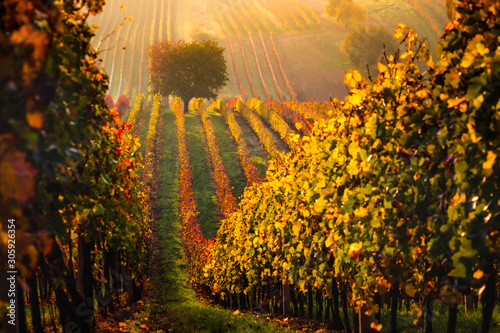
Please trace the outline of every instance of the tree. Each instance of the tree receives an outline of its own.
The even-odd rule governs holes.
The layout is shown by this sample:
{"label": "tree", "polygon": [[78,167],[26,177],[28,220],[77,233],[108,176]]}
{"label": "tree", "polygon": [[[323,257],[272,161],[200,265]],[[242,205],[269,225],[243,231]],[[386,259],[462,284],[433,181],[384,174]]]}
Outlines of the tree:
{"label": "tree", "polygon": [[386,54],[392,54],[397,48],[397,44],[388,30],[382,26],[366,26],[359,26],[346,34],[341,49],[345,59],[348,59],[350,66],[364,73],[367,65],[371,72],[375,71],[375,65],[382,59],[385,47]]}
{"label": "tree", "polygon": [[164,96],[171,95],[179,96],[184,101],[184,112],[187,113],[189,102],[192,98],[216,98],[219,89],[223,87],[227,84],[228,80],[226,61],[223,55],[224,48],[218,46],[218,43],[213,41],[191,42],[177,41],[157,41],[149,49],[148,55],[149,61],[149,86],[152,93],[156,94],[158,93]]}
{"label": "tree", "polygon": [[360,6],[354,3],[353,0],[329,0],[325,9],[326,14],[331,17],[335,18],[337,22],[341,22],[345,23],[346,28],[349,22],[356,25],[364,22],[367,17],[366,10]]}
{"label": "tree", "polygon": [[124,94],[122,94],[118,99],[116,104],[114,105],[115,111],[117,111],[120,117],[122,117],[129,108],[130,110],[130,102],[128,97]]}

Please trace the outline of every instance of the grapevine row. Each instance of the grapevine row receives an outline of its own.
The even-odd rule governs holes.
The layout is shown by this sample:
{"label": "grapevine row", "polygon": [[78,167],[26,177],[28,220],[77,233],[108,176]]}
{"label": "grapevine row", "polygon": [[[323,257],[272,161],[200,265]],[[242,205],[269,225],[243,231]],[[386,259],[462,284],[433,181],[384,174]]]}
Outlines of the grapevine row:
{"label": "grapevine row", "polygon": [[200,98],[194,102],[195,106],[198,110],[198,115],[202,120],[204,132],[204,138],[211,158],[212,168],[217,190],[217,194],[220,210],[222,211],[224,218],[229,218],[237,209],[237,204],[236,199],[233,194],[232,189],[229,182],[229,178],[225,169],[218,145],[216,139],[211,121],[210,116],[202,100]]}
{"label": "grapevine row", "polygon": [[308,135],[311,129],[312,129],[313,121],[309,121],[300,114],[292,110],[288,107],[283,104],[273,100],[268,101],[263,102],[267,107],[271,109],[283,118],[291,126],[296,126],[300,128],[299,131],[304,135]]}
{"label": "grapevine row", "polygon": [[284,70],[283,66],[281,62],[281,59],[278,52],[277,51],[271,32],[270,33],[270,41],[272,46],[273,52],[276,58],[282,75],[285,82],[285,86],[286,86],[288,92],[292,99],[296,99],[297,95],[293,89],[291,84]]}
{"label": "grapevine row", "polygon": [[117,52],[118,49],[122,49],[119,46],[119,40],[122,30],[123,29],[118,29],[117,35],[116,36],[115,45],[113,49],[113,54],[111,62],[112,65],[109,77],[110,78],[109,85],[110,89],[112,87],[113,77],[115,65],[115,61]]}
{"label": "grapevine row", "polygon": [[441,36],[442,32],[442,30],[430,16],[428,11],[424,9],[418,1],[412,0],[408,0],[408,4],[409,2],[417,11],[420,16],[424,18],[431,28],[436,34],[437,36]]}
{"label": "grapevine row", "polygon": [[[147,24],[144,24],[144,27],[142,32],[141,49],[140,61],[139,70],[138,77],[139,75],[138,89],[138,93],[141,93],[142,87],[142,80],[144,75],[143,72],[144,55],[145,47],[146,34]],[[149,22],[150,6],[151,1],[150,3],[148,0],[147,5],[147,6],[145,22]]]}
{"label": "grapevine row", "polygon": [[136,23],[132,39],[132,42],[130,46],[130,52],[131,56],[129,64],[130,64],[129,68],[128,77],[127,92],[127,96],[131,96],[132,91],[133,77],[134,79],[133,73],[134,67],[134,63],[135,45],[139,28],[140,25]]}
{"label": "grapevine row", "polygon": [[297,101],[286,101],[282,103],[287,107],[301,115],[305,118],[313,121],[321,119],[325,119],[328,117],[322,113],[308,106],[306,102],[302,103],[301,103]]}
{"label": "grapevine row", "polygon": [[262,85],[264,89],[267,99],[272,99],[272,97],[273,97],[266,84],[263,77],[258,58],[253,40],[253,39],[250,33],[248,33],[249,41],[250,39],[251,47],[253,52],[254,58]]}
{"label": "grapevine row", "polygon": [[[339,296],[343,299],[344,318],[335,318],[336,324],[349,332],[348,301],[359,313],[361,323],[365,314],[371,315],[368,326],[379,331],[383,328],[380,318],[383,294],[391,298],[391,331],[397,331],[397,300],[401,293],[407,300],[414,322],[425,319],[426,331],[432,331],[432,304],[438,302],[448,307],[448,331],[456,331],[457,307],[466,291],[473,289],[482,292],[483,314],[480,332],[489,331],[497,296],[496,281],[500,256],[500,208],[496,203],[500,201],[499,127],[490,122],[498,112],[499,97],[494,88],[500,76],[494,53],[483,50],[499,50],[498,27],[500,4],[487,1],[464,0],[457,7],[456,19],[447,25],[439,45],[442,49],[439,62],[433,64],[428,46],[420,42],[414,31],[401,24],[396,31],[407,51],[400,56],[378,65],[378,77],[372,82],[353,69],[347,72],[344,81],[352,90],[343,104],[333,103],[328,119],[319,119],[312,130],[291,153],[270,162],[265,183],[247,188],[237,212],[222,223],[216,242],[211,250],[211,260],[204,266],[204,277],[210,284],[212,294],[230,298],[239,293],[255,295],[256,289],[269,290],[268,286],[295,294],[307,292],[312,304],[312,294],[321,305],[323,295],[332,300],[338,316]],[[427,62],[429,76],[425,78],[418,64]],[[239,99],[235,104],[243,115],[247,110]],[[456,75],[456,81],[446,79]]]}
{"label": "grapevine row", "polygon": [[254,6],[251,6],[249,2],[243,2],[242,5],[246,7],[245,14],[246,17],[252,17],[252,19],[258,18],[257,19],[267,32],[270,29],[269,24],[265,19],[263,13],[258,11]]}
{"label": "grapevine row", "polygon": [[226,35],[227,40],[231,58],[231,60],[236,77],[237,84],[238,84],[242,100],[246,101],[247,97],[247,94],[242,82],[238,68],[235,57],[234,52],[232,41],[229,35]]}
{"label": "grapevine row", "polygon": [[293,140],[296,134],[280,116],[275,112],[260,101],[256,99],[250,99],[245,105],[253,110],[270,125],[273,130],[278,133],[283,141],[291,150],[296,145],[296,141]]}
{"label": "grapevine row", "polygon": [[218,100],[213,102],[210,108],[214,109],[220,112],[224,118],[227,125],[233,137],[237,144],[237,150],[239,155],[240,163],[245,174],[247,181],[247,185],[250,185],[254,183],[260,183],[262,180],[259,173],[253,164],[251,155],[245,142],[241,129],[236,121],[233,111],[227,107],[222,100]]}
{"label": "grapevine row", "polygon": [[[120,76],[119,83],[117,91],[116,96],[120,96],[123,77],[123,68],[125,56],[125,52],[124,49],[126,48],[126,44],[124,44],[123,48],[122,49],[123,51],[121,55],[120,66],[120,72],[119,70]],[[129,41],[129,36],[132,25],[133,24],[128,24],[127,31],[125,35],[125,43],[126,43]],[[120,43],[117,43],[117,47],[118,45]]]}
{"label": "grapevine row", "polygon": [[197,209],[193,187],[193,178],[188,149],[188,143],[186,133],[183,108],[180,99],[176,98],[172,106],[175,112],[176,120],[178,143],[179,179],[180,179],[179,190],[179,210],[181,221],[181,237],[184,250],[187,259],[189,271],[194,279],[203,279],[202,266],[208,259],[208,241],[201,232],[197,213]]}
{"label": "grapevine row", "polygon": [[[280,157],[279,151],[272,136],[262,123],[260,119],[252,112],[252,110],[245,106],[245,104],[238,99],[234,104],[234,108],[243,116],[250,125],[259,138],[259,140],[266,150],[271,158],[276,159]],[[232,107],[232,105],[228,105],[228,109]]]}
{"label": "grapevine row", "polygon": [[259,98],[259,94],[254,84],[247,60],[243,47],[243,46],[240,35],[238,33],[237,35],[238,40],[241,56],[242,54],[242,58],[247,76],[248,81],[250,85],[252,92],[254,98]]}
{"label": "grapevine row", "polygon": [[142,116],[141,113],[144,101],[144,95],[140,94],[138,94],[134,102],[134,106],[130,112],[127,120],[134,128],[134,133],[139,136],[139,129],[137,127],[140,117]]}
{"label": "grapevine row", "polygon": [[261,33],[259,29],[258,33],[267,62],[272,78],[275,88],[281,100],[285,100],[286,99],[285,95],[281,89],[275,75],[271,61],[268,54],[266,46]]}
{"label": "grapevine row", "polygon": [[262,0],[257,0],[260,6],[264,7],[268,11],[279,19],[283,28],[284,31],[289,30],[289,23],[286,17],[282,12],[281,10],[276,8],[276,6],[271,6],[268,2],[264,2],[264,4]]}

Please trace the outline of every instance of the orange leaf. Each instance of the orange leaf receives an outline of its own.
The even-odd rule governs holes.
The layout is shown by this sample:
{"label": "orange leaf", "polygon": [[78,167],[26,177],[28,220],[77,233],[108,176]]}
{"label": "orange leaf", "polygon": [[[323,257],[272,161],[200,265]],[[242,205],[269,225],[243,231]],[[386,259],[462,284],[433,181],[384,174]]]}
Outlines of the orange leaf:
{"label": "orange leaf", "polygon": [[20,202],[27,202],[35,193],[35,177],[38,171],[25,161],[25,155],[21,152],[17,151],[15,152],[9,152],[3,156],[3,158],[0,162],[0,191],[5,197],[14,199]]}
{"label": "orange leaf", "polygon": [[44,120],[42,112],[36,111],[34,112],[28,112],[26,115],[27,120],[29,125],[34,128],[38,129],[42,129]]}

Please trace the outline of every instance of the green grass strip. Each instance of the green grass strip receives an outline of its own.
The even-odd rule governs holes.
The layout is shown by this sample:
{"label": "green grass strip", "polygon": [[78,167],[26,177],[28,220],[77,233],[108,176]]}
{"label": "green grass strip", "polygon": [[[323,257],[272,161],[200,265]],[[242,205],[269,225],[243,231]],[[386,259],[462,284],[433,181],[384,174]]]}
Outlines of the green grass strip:
{"label": "green grass strip", "polygon": [[239,202],[240,197],[243,193],[246,186],[246,180],[244,172],[239,161],[237,147],[230,133],[228,133],[227,127],[223,118],[219,113],[213,112],[209,112],[211,121],[221,156],[228,176],[230,181],[230,186],[233,187],[233,194],[238,201]]}
{"label": "green grass strip", "polygon": [[188,147],[192,169],[193,181],[193,185],[195,193],[195,198],[199,214],[201,232],[209,239],[215,237],[218,229],[221,217],[216,196],[216,189],[214,180],[210,171],[210,165],[200,122],[195,114],[190,114],[185,116],[185,124],[188,141]]}
{"label": "green grass strip", "polygon": [[158,257],[162,260],[158,268],[153,273],[155,277],[155,290],[157,299],[161,301],[160,305],[151,305],[151,313],[166,312],[166,326],[174,332],[290,332],[289,330],[268,322],[258,316],[250,314],[235,314],[234,312],[202,303],[189,285],[189,278],[186,271],[179,233],[181,228],[178,213],[178,190],[179,184],[177,154],[177,140],[175,122],[175,116],[172,110],[164,111],[165,123],[163,130],[163,142],[159,182],[158,217],[155,230],[158,238],[158,245],[157,249],[160,253]]}

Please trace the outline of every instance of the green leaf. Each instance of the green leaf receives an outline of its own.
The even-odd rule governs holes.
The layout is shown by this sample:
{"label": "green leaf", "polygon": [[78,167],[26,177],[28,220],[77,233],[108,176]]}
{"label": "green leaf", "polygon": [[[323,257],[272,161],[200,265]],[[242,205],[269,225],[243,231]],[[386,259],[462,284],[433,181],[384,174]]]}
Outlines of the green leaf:
{"label": "green leaf", "polygon": [[104,182],[108,185],[110,185],[111,181],[108,175],[106,174],[101,174],[101,177]]}

